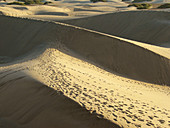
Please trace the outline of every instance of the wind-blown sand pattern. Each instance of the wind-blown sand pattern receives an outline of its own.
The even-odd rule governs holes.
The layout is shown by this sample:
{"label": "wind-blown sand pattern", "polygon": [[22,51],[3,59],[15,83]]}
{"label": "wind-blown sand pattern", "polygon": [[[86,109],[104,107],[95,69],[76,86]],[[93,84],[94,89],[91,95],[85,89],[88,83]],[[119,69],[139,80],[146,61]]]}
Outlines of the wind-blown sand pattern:
{"label": "wind-blown sand pattern", "polygon": [[[124,12],[108,14],[92,17],[73,20],[49,19],[51,21],[46,21],[24,18],[20,18],[0,15],[0,109],[0,127],[11,128],[35,128],[39,127],[44,128],[65,128],[69,127],[74,128],[112,128],[127,127],[132,128],[140,127],[144,128],[151,127],[157,127],[166,128],[170,127],[170,78],[170,51],[168,47],[170,41],[168,37],[169,29],[165,29],[165,22],[169,23],[169,12],[156,12],[152,11],[141,12],[138,11],[134,12]],[[125,21],[125,15],[132,17],[136,15],[134,19],[135,23],[131,30],[129,24],[131,20]],[[146,34],[143,27],[148,23],[153,30]],[[138,27],[137,23],[141,25],[140,30],[142,34],[140,39],[137,32]],[[153,19],[159,19],[156,23],[159,27],[154,28]],[[117,18],[120,25],[114,26],[116,23],[113,18]],[[146,22],[140,20],[141,15],[145,17]],[[151,39],[156,33],[161,33]],[[144,34],[147,38],[142,40]],[[166,41],[167,45],[161,44]],[[150,45],[146,43],[155,44]],[[162,47],[155,45],[161,45]]]}
{"label": "wind-blown sand pattern", "polygon": [[29,6],[22,6],[22,7],[18,5],[8,5],[2,4],[4,5],[0,6],[0,14],[4,14],[9,16],[24,17],[29,17],[39,19],[47,19],[45,20],[54,19],[70,19],[75,18],[84,17],[102,14],[108,13],[110,12],[121,11],[136,10],[136,8],[134,7],[127,7],[128,4],[125,3],[118,0],[111,0],[108,2],[103,2],[93,3],[89,1],[91,0],[61,0],[57,1],[52,1],[53,3],[49,5],[45,5]]}

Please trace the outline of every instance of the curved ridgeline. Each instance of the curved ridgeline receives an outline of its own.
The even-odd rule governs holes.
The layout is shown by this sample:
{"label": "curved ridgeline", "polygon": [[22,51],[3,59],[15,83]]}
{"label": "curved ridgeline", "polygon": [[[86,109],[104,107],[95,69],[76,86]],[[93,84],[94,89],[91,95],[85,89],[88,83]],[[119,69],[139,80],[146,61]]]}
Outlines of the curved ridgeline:
{"label": "curved ridgeline", "polygon": [[55,23],[43,21],[30,20],[26,19],[16,18],[12,17],[0,16],[0,31],[1,35],[0,36],[1,40],[0,47],[0,56],[8,56],[14,58],[24,54],[29,51],[36,46],[42,43],[55,42],[59,41],[73,51],[86,58],[105,68],[122,75],[130,78],[147,82],[158,84],[166,85],[170,85],[170,60],[157,54],[153,52],[133,44],[121,40],[108,35],[106,35],[96,32],[60,23]]}
{"label": "curved ridgeline", "polygon": [[120,12],[102,15],[100,15],[78,19],[69,20],[65,20],[61,21],[63,22],[74,25],[79,26],[86,28],[113,35],[129,39],[151,44],[158,45],[168,45],[168,42],[170,47],[170,40],[169,36],[170,30],[169,20],[170,20],[169,12],[157,11],[128,11],[124,12]]}

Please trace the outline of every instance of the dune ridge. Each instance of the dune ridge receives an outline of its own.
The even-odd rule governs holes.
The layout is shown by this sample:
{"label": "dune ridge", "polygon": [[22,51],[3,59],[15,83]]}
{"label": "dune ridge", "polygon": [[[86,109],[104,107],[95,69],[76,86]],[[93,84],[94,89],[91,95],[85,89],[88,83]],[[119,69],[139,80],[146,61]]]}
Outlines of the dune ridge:
{"label": "dune ridge", "polygon": [[[62,24],[63,23],[58,23],[42,22],[34,20],[29,20],[17,18],[10,18],[10,21],[6,20],[10,17],[1,16],[2,23],[1,26],[2,27],[1,31],[1,39],[3,39],[4,43],[1,43],[2,47],[0,47],[0,55],[5,56],[14,57],[27,52],[29,50],[35,46],[41,43],[48,42],[54,42],[58,41],[65,45],[68,48],[81,55],[87,59],[100,65],[109,70],[133,79],[139,80],[152,83],[158,84],[169,85],[170,81],[169,78],[170,74],[169,69],[170,63],[169,59],[166,58],[146,49],[128,42],[115,38],[111,36],[102,35],[101,33],[96,33],[89,31],[84,30],[80,28]],[[3,32],[3,27],[10,30],[6,30],[12,33],[8,33],[12,38],[5,36],[7,33]],[[23,29],[27,30],[26,33],[22,32],[22,34],[20,34]],[[5,50],[11,48],[9,51]],[[11,27],[8,27],[10,23]],[[12,44],[11,42],[17,42]],[[24,42],[21,45],[20,42]],[[12,50],[16,48],[18,50]],[[12,30],[16,30],[19,32],[14,31]],[[15,22],[10,22],[13,20]],[[31,26],[29,25],[31,22]]]}
{"label": "dune ridge", "polygon": [[[153,83],[169,85],[169,59],[140,45],[122,39],[114,36],[58,22],[49,22],[30,19],[2,16],[0,16],[0,37],[3,41],[0,47],[0,54],[5,62],[0,66],[0,76],[1,90],[5,96],[0,98],[3,103],[5,98],[9,98],[6,93],[10,93],[10,91],[14,91],[14,94],[18,92],[9,88],[19,86],[26,81],[29,83],[24,86],[21,86],[29,90],[28,96],[32,94],[33,89],[29,89],[31,84],[35,82],[32,86],[38,92],[42,90],[38,87],[47,88],[43,86],[45,85],[52,88],[60,94],[68,97],[93,114],[94,122],[90,122],[91,119],[89,115],[73,102],[67,100],[62,104],[68,111],[68,113],[64,113],[63,118],[67,118],[66,124],[63,127],[61,123],[55,122],[54,117],[58,122],[62,119],[52,114],[51,120],[47,120],[41,124],[42,118],[38,117],[34,120],[30,121],[29,118],[34,112],[29,112],[27,117],[24,113],[32,109],[32,103],[28,104],[28,108],[22,109],[24,111],[18,112],[14,115],[9,113],[14,112],[15,108],[7,107],[8,103],[1,106],[1,110],[4,110],[2,121],[6,127],[5,122],[11,122],[13,126],[17,126],[18,124],[22,127],[37,127],[37,125],[33,122],[39,120],[39,125],[43,127],[50,125],[54,127],[57,125],[65,128],[67,124],[70,125],[68,115],[73,115],[71,109],[76,110],[73,112],[77,112],[76,106],[80,109],[79,113],[87,114],[87,120],[88,128],[98,122],[96,116],[101,117],[101,124],[96,125],[96,127],[102,126],[125,127],[147,127],[151,126],[156,127],[169,127],[170,104],[167,102],[169,99],[169,86],[164,86],[156,85],[138,81],[133,79],[138,79],[142,81],[146,81]],[[51,101],[49,105],[36,104],[37,107],[42,107],[42,115],[47,113],[44,109],[54,105],[52,103],[55,99],[54,106],[60,102],[60,96],[58,99],[49,97],[47,100]],[[75,114],[75,124],[72,124],[73,127],[82,127],[81,119],[84,121],[84,117],[78,120],[80,116]],[[24,104],[24,102],[18,102],[18,108]],[[44,91],[47,95],[51,95],[45,88]],[[109,120],[117,125],[111,124],[104,119]],[[52,108],[55,112],[59,115],[63,114],[56,112],[56,108]],[[70,106],[66,107],[67,102],[71,102]],[[29,97],[31,98],[25,101],[29,102],[34,97]],[[16,81],[11,81],[16,78],[20,80]],[[7,88],[9,92],[2,91]],[[129,65],[135,69],[129,69]],[[9,111],[8,115],[5,115],[6,111]],[[35,112],[40,113],[37,108]],[[8,101],[9,105],[11,105],[11,101]],[[62,106],[57,109],[61,110]],[[12,60],[8,61],[8,57]],[[26,92],[24,88],[22,92]],[[3,117],[9,117],[7,119]],[[134,78],[130,79],[128,77]]]}
{"label": "dune ridge", "polygon": [[102,15],[98,15],[91,17],[83,18],[79,19],[63,20],[59,20],[62,22],[74,25],[83,27],[85,28],[94,30],[112,35],[141,42],[145,43],[150,44],[161,46],[169,47],[170,41],[169,37],[170,29],[169,20],[170,20],[169,16],[169,12],[161,11],[126,11],[122,12],[118,12]]}

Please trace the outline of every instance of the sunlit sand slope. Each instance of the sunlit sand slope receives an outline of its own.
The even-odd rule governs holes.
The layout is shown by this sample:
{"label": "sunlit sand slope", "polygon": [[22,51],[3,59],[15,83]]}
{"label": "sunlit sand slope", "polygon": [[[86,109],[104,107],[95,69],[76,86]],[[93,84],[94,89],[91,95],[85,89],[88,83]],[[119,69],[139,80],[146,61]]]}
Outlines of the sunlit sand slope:
{"label": "sunlit sand slope", "polygon": [[81,29],[80,28],[72,27],[67,25],[63,25],[59,23],[55,23],[35,21],[23,19],[6,17],[1,15],[1,20],[0,27],[3,29],[0,29],[1,33],[0,38],[4,41],[1,43],[0,52],[1,58],[10,57],[15,57],[31,50],[36,45],[48,42],[48,43],[53,42],[59,41],[70,49],[87,59],[90,60],[98,65],[103,66],[103,68],[125,76],[131,78],[152,83],[170,85],[170,60],[140,46],[135,45],[129,42],[118,39],[108,35],[103,35],[99,33]]}
{"label": "sunlit sand slope", "polygon": [[84,108],[83,108],[77,103],[66,97],[54,90],[37,81],[23,73],[20,73],[26,70],[22,67],[15,69],[11,70],[7,70],[4,72],[1,71],[0,78],[1,79],[0,84],[0,103],[4,103],[0,105],[0,128],[37,128],[39,127],[44,128],[50,127],[49,128],[77,128],[101,128],[105,127],[110,128],[119,128],[119,127],[108,121],[97,117],[95,114],[91,114]]}
{"label": "sunlit sand slope", "polygon": [[[167,86],[155,85],[157,84],[164,84],[169,85],[169,59],[155,52],[143,47],[139,42],[133,43],[131,41],[90,30],[85,29],[56,22],[36,21],[36,20],[16,18],[12,17],[0,16],[0,36],[1,40],[0,53],[1,58],[0,71],[0,113],[2,127],[50,127],[64,127],[62,128],[73,127],[97,128],[104,127],[119,127],[119,126],[132,128],[135,127],[170,127],[170,103],[168,102],[170,98],[170,88]],[[146,81],[152,83],[157,83],[154,85],[136,80]],[[49,86],[55,90],[52,90],[44,86]],[[110,122],[103,119],[105,119],[112,121]],[[91,116],[89,112],[93,114]],[[128,78],[136,79],[133,80]],[[78,103],[77,105],[74,101]]]}

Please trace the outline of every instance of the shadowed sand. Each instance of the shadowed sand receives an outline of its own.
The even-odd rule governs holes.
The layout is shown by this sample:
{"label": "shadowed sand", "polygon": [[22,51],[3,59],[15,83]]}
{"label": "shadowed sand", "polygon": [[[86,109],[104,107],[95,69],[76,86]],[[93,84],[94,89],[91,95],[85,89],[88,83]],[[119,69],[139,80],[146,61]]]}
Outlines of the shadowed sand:
{"label": "shadowed sand", "polygon": [[125,12],[120,12],[103,15],[101,15],[85,18],[62,21],[63,22],[86,28],[113,35],[141,42],[150,44],[164,46],[165,44],[165,47],[170,47],[170,40],[169,36],[170,30],[170,26],[169,19],[170,21],[169,12],[153,11],[127,11]]}
{"label": "shadowed sand", "polygon": [[[0,103],[4,103],[0,105],[0,127],[5,128],[35,128],[39,127],[44,128],[68,128],[66,127],[75,128],[101,128],[105,127],[110,128],[119,128],[119,127],[108,121],[97,117],[95,114],[91,114],[84,108],[83,108],[75,102],[52,89],[33,79],[28,77],[22,73],[18,74],[17,72],[13,72],[13,74],[16,77],[4,82],[3,83],[1,79],[0,88]],[[0,77],[4,76],[1,73]],[[5,77],[10,77],[10,74]]]}
{"label": "shadowed sand", "polygon": [[[167,49],[163,50],[157,46],[153,46],[103,33],[58,22],[51,22],[4,16],[0,15],[0,54],[1,58],[0,77],[0,106],[0,123],[6,127],[50,127],[58,127],[62,128],[68,127],[107,127],[141,127],[170,127],[170,103],[168,102],[170,98],[170,91],[169,87],[170,83],[170,62]],[[55,89],[53,90],[45,86],[45,85]],[[168,85],[162,86],[157,84]],[[93,115],[88,114],[93,112]],[[118,125],[111,124],[112,122]]]}
{"label": "shadowed sand", "polygon": [[[162,84],[169,85],[170,81],[170,60],[163,56],[146,49],[145,47],[141,47],[140,43],[135,44],[128,40],[124,40],[121,38],[103,34],[98,32],[83,29],[74,27],[75,26],[66,25],[59,23],[42,22],[16,18],[9,18],[12,19],[8,21],[9,17],[1,16],[1,21],[0,28],[2,26],[0,38],[4,41],[0,45],[1,45],[0,50],[0,55],[3,56],[15,57],[27,52],[37,45],[42,43],[49,42],[54,42],[59,41],[70,49],[86,58],[87,59],[92,61],[106,69],[110,70],[112,72],[118,73],[127,77],[147,82],[158,84]],[[26,31],[22,32],[24,28]],[[10,38],[6,35],[12,36]]]}

